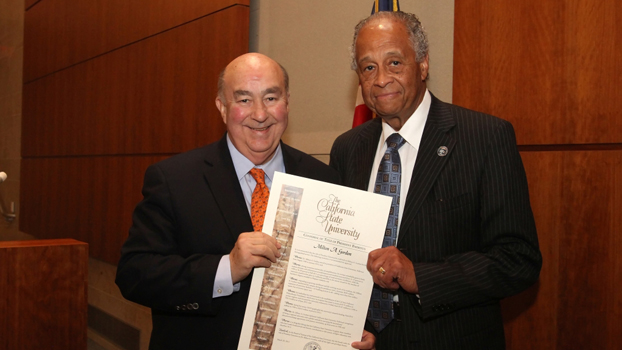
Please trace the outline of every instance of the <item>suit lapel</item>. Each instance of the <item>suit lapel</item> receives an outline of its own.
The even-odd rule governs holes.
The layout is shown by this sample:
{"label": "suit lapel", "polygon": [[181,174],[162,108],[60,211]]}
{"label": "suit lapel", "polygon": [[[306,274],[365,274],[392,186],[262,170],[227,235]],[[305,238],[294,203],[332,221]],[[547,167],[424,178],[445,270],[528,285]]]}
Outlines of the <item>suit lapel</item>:
{"label": "suit lapel", "polygon": [[253,230],[252,223],[245,202],[227,145],[225,136],[216,144],[216,152],[212,152],[208,153],[205,159],[206,167],[204,174],[207,184],[213,194],[215,200],[230,230],[231,235],[236,239],[243,232],[248,232]]}
{"label": "suit lapel", "polygon": [[[452,151],[456,143],[455,139],[451,137],[449,131],[455,126],[455,121],[449,109],[439,100],[432,96],[432,101],[429,114],[427,119],[413,172],[400,227],[400,237],[407,237],[407,235],[402,236],[402,233],[407,231],[432,187],[441,170],[452,155]],[[447,147],[447,152],[445,156],[439,156],[438,151],[442,146]],[[401,239],[399,243],[403,243]]]}
{"label": "suit lapel", "polygon": [[301,156],[295,154],[291,151],[291,147],[288,146],[282,142],[280,142],[281,147],[285,169],[286,173],[294,175],[300,175],[299,165],[301,161]]}
{"label": "suit lapel", "polygon": [[350,169],[351,178],[346,185],[359,189],[367,191],[369,184],[373,163],[378,146],[379,139],[382,131],[381,118],[376,118],[366,124],[358,135],[358,139],[355,142],[354,151],[349,163],[348,169]]}

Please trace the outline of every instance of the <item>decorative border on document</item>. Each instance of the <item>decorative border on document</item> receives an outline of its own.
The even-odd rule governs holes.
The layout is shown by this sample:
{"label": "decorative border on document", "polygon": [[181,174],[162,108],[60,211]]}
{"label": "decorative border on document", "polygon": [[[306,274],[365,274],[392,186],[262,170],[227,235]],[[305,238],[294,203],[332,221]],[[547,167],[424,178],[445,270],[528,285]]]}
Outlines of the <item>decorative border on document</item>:
{"label": "decorative border on document", "polygon": [[280,195],[272,234],[281,245],[281,257],[270,268],[266,268],[262,282],[258,305],[249,348],[256,350],[262,350],[271,349],[273,341],[288,264],[299,210],[303,192],[302,188],[283,184]]}

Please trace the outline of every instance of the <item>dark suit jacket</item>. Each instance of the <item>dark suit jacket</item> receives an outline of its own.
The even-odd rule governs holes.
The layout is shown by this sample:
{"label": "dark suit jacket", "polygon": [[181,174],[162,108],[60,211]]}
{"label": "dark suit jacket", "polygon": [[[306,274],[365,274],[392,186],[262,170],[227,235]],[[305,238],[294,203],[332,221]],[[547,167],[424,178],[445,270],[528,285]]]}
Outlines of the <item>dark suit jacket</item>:
{"label": "dark suit jacket", "polygon": [[[212,298],[213,285],[218,265],[222,256],[230,253],[240,233],[254,231],[224,136],[220,141],[167,159],[148,167],[144,178],[143,199],[136,207],[129,236],[123,247],[116,278],[116,282],[125,298],[152,308],[153,329],[149,349],[203,349],[236,349],[243,320],[251,279],[251,275],[241,282],[240,291],[226,297]],[[338,174],[328,166],[312,157],[281,143],[286,172],[292,174],[333,183],[338,183]]]}
{"label": "dark suit jacket", "polygon": [[[537,280],[541,266],[541,259],[525,173],[516,144],[513,128],[509,122],[443,102],[433,97],[406,199],[397,245],[413,263],[420,292],[421,305],[415,295],[399,290],[401,322],[394,321],[377,336],[377,349],[501,349],[505,347],[499,300],[524,290]],[[377,118],[341,135],[333,144],[330,163],[340,173],[342,184],[367,191],[374,158],[382,129],[381,119]],[[448,154],[442,157],[437,153],[440,146],[448,147]]]}

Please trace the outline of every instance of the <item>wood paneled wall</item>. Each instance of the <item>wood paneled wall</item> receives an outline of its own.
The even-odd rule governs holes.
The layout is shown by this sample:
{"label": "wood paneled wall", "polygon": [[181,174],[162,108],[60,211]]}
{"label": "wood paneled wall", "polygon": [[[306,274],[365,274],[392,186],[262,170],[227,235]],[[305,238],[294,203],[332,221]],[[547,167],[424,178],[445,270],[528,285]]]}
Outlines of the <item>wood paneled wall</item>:
{"label": "wood paneled wall", "polygon": [[503,307],[508,349],[618,349],[622,341],[622,238],[622,111],[622,76],[620,39],[622,35],[622,3],[614,0],[572,0],[561,2],[547,2],[528,0],[518,2],[464,0],[456,1],[453,103],[495,115],[513,122],[529,182],[532,206],[534,211],[544,263],[539,282],[527,291],[503,301]]}
{"label": "wood paneled wall", "polygon": [[519,143],[530,145],[620,143],[622,139],[622,120],[619,113],[622,101],[619,97],[622,89],[622,51],[620,47],[622,40],[622,3],[614,0],[570,0],[561,2],[528,0],[515,3],[499,1],[464,0],[456,1],[455,20],[454,76],[453,99],[455,103],[503,117],[515,125]]}
{"label": "wood paneled wall", "polygon": [[[251,0],[212,0],[208,1],[194,0],[94,0],[88,1],[66,0],[41,0],[36,6],[29,9],[26,14],[24,33],[25,37],[24,50],[25,69],[24,74],[24,81],[29,82],[40,77],[95,57],[159,34],[237,5],[248,7]],[[226,41],[233,40],[224,29],[212,33],[218,33]],[[235,22],[228,25],[248,26],[247,20],[243,23]],[[202,40],[218,39],[214,37],[201,37]]]}
{"label": "wood paneled wall", "polygon": [[25,0],[25,6],[26,10],[31,7],[38,2],[42,0]]}
{"label": "wood paneled wall", "polygon": [[88,263],[88,244],[70,239],[38,240],[0,242],[0,293],[2,300],[0,307],[0,349],[7,350],[37,349],[60,350],[83,350],[87,348],[87,285]]}
{"label": "wood paneled wall", "polygon": [[248,51],[249,0],[169,0],[147,1],[97,0],[91,1],[41,0],[28,7],[25,15],[24,72],[20,229],[39,238],[69,237],[90,243],[90,255],[116,265],[130,225],[132,210],[141,198],[140,192],[144,171],[148,165],[171,155],[213,142],[223,135],[225,127],[214,103],[218,74],[233,58]]}

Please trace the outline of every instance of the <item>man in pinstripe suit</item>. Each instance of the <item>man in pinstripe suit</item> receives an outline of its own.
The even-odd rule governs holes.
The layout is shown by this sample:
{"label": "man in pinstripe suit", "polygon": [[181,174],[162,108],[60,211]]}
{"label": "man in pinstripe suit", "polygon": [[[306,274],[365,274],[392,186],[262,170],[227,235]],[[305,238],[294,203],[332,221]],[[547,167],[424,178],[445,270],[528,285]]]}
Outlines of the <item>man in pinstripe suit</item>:
{"label": "man in pinstripe suit", "polygon": [[381,332],[368,325],[377,338],[376,349],[505,349],[505,344],[499,299],[524,291],[537,280],[542,263],[523,165],[517,149],[513,128],[509,122],[442,102],[433,96],[426,88],[429,61],[427,40],[417,16],[398,12],[380,12],[362,21],[356,26],[353,44],[353,68],[358,74],[366,105],[380,117],[351,130],[337,138],[331,151],[330,165],[340,172],[342,184],[359,189],[374,191],[378,166],[387,147],[385,141],[392,133],[399,133],[407,142],[398,150],[401,161],[401,200],[399,205],[397,245],[370,252],[367,268],[378,286],[393,294],[394,309],[389,323]]}

